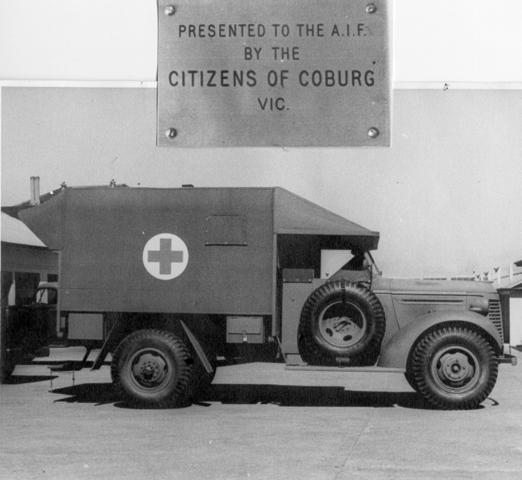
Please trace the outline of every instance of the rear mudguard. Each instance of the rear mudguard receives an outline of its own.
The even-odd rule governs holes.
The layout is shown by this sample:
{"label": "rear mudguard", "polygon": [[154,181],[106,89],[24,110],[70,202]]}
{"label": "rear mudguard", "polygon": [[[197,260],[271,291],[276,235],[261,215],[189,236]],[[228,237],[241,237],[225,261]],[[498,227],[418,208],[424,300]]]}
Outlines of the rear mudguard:
{"label": "rear mudguard", "polygon": [[[139,323],[129,330],[125,330],[127,319],[122,316],[116,318],[112,327],[104,342],[100,351],[90,370],[96,370],[100,368],[109,352],[131,332],[141,329],[152,328],[165,329],[179,335],[179,333],[175,328],[176,323],[172,318],[170,324],[168,318],[164,320],[162,324],[152,322],[145,322]],[[178,320],[186,336],[193,348],[207,374],[213,373],[214,369],[209,360],[200,342],[195,334],[188,326],[184,320]],[[88,358],[86,354],[85,360]]]}
{"label": "rear mudguard", "polygon": [[502,341],[494,325],[485,317],[473,312],[467,311],[442,311],[440,312],[434,312],[423,316],[418,319],[413,321],[403,328],[398,331],[381,349],[381,354],[378,365],[382,367],[399,368],[406,369],[410,352],[415,343],[425,332],[438,325],[467,325],[471,328],[484,332],[489,340],[493,342],[497,354],[502,351]]}

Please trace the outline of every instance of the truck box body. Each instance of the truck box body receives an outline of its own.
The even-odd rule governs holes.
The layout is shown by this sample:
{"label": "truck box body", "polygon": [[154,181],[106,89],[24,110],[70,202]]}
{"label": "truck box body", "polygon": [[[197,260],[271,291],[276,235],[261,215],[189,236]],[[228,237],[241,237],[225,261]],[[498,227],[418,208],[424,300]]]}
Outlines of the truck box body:
{"label": "truck box body", "polygon": [[[299,267],[299,252],[292,249],[304,237],[311,244],[303,249],[308,251],[312,248],[316,256],[322,248],[351,248],[356,245],[366,248],[377,248],[378,235],[329,211],[280,188],[195,188],[165,189],[90,187],[65,189],[40,205],[18,210],[18,216],[49,248],[60,252],[60,310],[82,312],[137,312],[246,315],[272,315],[276,309],[276,287],[281,267]],[[172,279],[159,279],[150,274],[145,267],[144,248],[149,240],[159,234],[172,234],[183,240],[187,248],[188,262],[182,274]],[[286,259],[278,258],[278,247]]]}

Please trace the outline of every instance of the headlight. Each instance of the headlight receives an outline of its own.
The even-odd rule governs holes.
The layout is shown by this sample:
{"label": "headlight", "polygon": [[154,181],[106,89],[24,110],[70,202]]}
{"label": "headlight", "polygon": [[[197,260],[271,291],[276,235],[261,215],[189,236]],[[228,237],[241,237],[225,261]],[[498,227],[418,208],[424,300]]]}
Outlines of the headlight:
{"label": "headlight", "polygon": [[482,297],[475,297],[470,299],[469,304],[469,308],[470,310],[478,313],[483,315],[487,315],[489,310],[489,303],[487,299]]}

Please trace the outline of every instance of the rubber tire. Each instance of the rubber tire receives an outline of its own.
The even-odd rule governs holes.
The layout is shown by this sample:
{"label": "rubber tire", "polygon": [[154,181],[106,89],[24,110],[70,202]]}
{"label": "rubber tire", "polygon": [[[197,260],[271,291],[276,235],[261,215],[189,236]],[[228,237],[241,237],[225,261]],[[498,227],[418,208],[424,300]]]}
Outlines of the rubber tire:
{"label": "rubber tire", "polygon": [[[114,353],[111,365],[111,374],[116,392],[131,404],[155,408],[160,408],[186,406],[191,400],[191,386],[193,371],[193,358],[184,342],[171,332],[152,329],[137,330],[124,338]],[[131,362],[133,354],[142,349],[152,348],[161,353],[164,360],[168,365],[168,373],[159,390],[154,391],[138,384],[131,371]]]}
{"label": "rubber tire", "polygon": [[[298,332],[298,346],[300,355],[305,362],[311,365],[330,365],[338,363],[337,358],[349,359],[349,365],[370,365],[375,363],[380,352],[380,347],[385,331],[386,322],[383,308],[379,300],[374,293],[364,286],[346,281],[334,281],[323,284],[319,287],[309,296],[304,305],[301,314]],[[323,339],[319,331],[318,323],[321,312],[327,308],[329,304],[334,304],[340,300],[344,303],[351,303],[359,308],[366,318],[367,327],[360,341],[347,347],[337,348],[331,345]]]}
{"label": "rubber tire", "polygon": [[[433,407],[446,410],[454,409],[459,410],[477,408],[490,394],[496,382],[498,371],[498,363],[492,346],[480,333],[465,327],[449,326],[432,331],[425,335],[415,346],[411,356],[408,371],[416,390]],[[479,377],[477,383],[469,391],[461,393],[453,393],[445,391],[439,386],[433,378],[430,362],[441,348],[445,348],[452,345],[462,346],[475,355],[478,361]]]}
{"label": "rubber tire", "polygon": [[[196,398],[199,394],[207,389],[212,383],[215,377],[217,368],[217,358],[214,349],[210,348],[205,345],[202,345],[206,355],[213,369],[212,373],[208,373],[200,361],[197,358],[193,366],[193,372],[191,376],[190,398],[192,399]],[[111,378],[113,383],[115,383],[114,372],[111,367]],[[194,352],[195,359],[198,355]]]}

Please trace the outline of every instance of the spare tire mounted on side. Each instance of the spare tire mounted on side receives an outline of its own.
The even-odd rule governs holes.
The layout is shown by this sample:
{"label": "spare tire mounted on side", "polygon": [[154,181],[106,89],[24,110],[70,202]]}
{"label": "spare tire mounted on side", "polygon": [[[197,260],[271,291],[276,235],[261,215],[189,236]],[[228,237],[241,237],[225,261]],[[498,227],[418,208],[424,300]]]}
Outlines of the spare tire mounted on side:
{"label": "spare tire mounted on side", "polygon": [[311,365],[334,364],[340,361],[354,365],[373,364],[378,356],[382,339],[385,331],[385,315],[381,304],[376,295],[363,285],[342,281],[334,281],[322,285],[309,296],[303,307],[301,314],[298,335],[299,352],[304,361]]}

